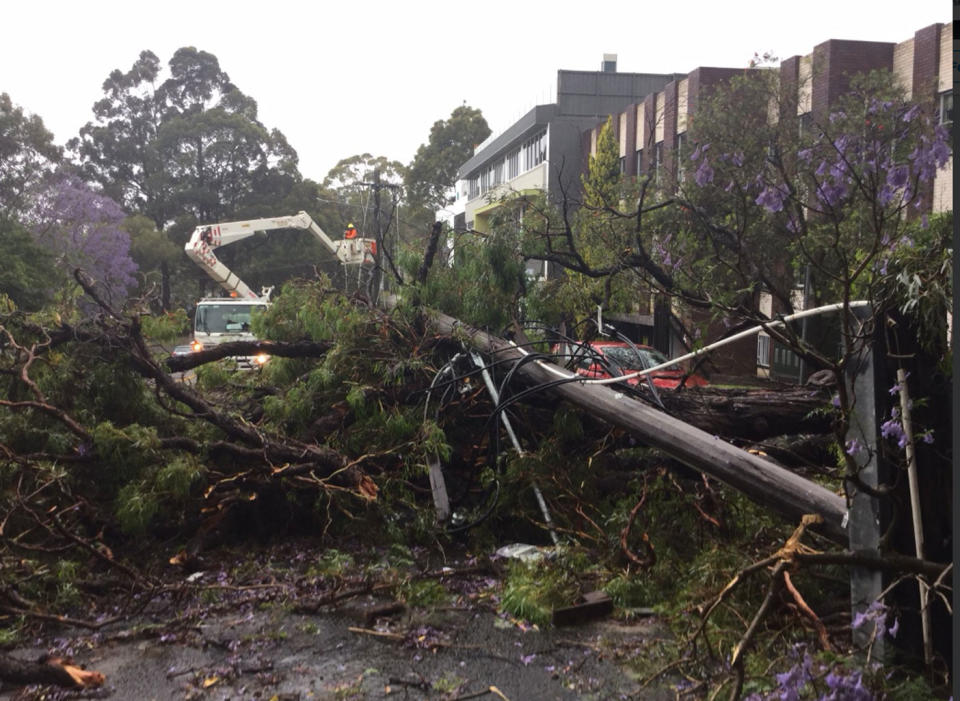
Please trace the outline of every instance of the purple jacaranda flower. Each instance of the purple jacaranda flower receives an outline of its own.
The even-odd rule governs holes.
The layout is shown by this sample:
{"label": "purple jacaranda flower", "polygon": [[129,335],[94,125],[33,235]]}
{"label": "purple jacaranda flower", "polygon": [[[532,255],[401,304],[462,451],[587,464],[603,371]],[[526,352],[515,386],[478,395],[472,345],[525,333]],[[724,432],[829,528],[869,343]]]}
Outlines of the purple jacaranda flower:
{"label": "purple jacaranda flower", "polygon": [[772,186],[767,186],[755,200],[756,204],[762,206],[770,212],[778,212],[783,210],[785,197],[783,193],[776,187]]}
{"label": "purple jacaranda flower", "polygon": [[[888,391],[891,396],[898,394],[902,389],[902,385],[898,382],[891,387]],[[909,371],[904,372],[904,380],[908,379],[910,375]]]}
{"label": "purple jacaranda flower", "polygon": [[886,180],[887,184],[894,188],[898,189],[903,187],[907,184],[909,175],[909,168],[905,165],[900,165],[894,167],[888,171]]}
{"label": "purple jacaranda flower", "polygon": [[819,188],[817,193],[820,200],[825,204],[831,207],[835,207],[839,205],[848,192],[847,187],[845,183],[840,183],[834,184],[824,183]]}
{"label": "purple jacaranda flower", "polygon": [[902,121],[907,122],[913,121],[916,117],[920,115],[921,111],[919,104],[914,104],[901,117]]}
{"label": "purple jacaranda flower", "polygon": [[703,187],[712,182],[714,175],[714,171],[710,165],[708,159],[703,158],[695,173],[694,178],[698,186]]}
{"label": "purple jacaranda flower", "polygon": [[864,446],[857,438],[853,438],[846,442],[845,451],[848,455],[854,456],[860,454],[864,450]]}
{"label": "purple jacaranda flower", "polygon": [[904,435],[903,428],[899,421],[895,418],[891,418],[881,424],[881,435],[885,438],[894,438],[898,440],[902,439]]}

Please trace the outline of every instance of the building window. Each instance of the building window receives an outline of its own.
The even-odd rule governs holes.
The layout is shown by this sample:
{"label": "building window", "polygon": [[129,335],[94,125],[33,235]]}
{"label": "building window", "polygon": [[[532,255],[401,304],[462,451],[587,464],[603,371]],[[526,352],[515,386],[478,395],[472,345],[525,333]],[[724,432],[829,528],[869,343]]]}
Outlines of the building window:
{"label": "building window", "polygon": [[495,164],[492,168],[493,173],[492,178],[492,186],[500,185],[503,181],[503,177],[504,163],[501,161]]}
{"label": "building window", "polygon": [[952,94],[952,90],[949,90],[940,94],[940,101],[939,118],[940,124],[946,126],[952,124],[953,119],[952,114],[953,105]]}
{"label": "building window", "polygon": [[757,338],[757,366],[768,368],[770,365],[770,337],[766,335],[760,334]]}
{"label": "building window", "polygon": [[653,164],[653,179],[656,184],[660,184],[661,180],[661,174],[663,163],[663,142],[659,142],[654,145]]}
{"label": "building window", "polygon": [[508,168],[508,178],[512,179],[518,176],[519,174],[520,151],[518,150],[510,155],[507,160]]}
{"label": "building window", "polygon": [[812,113],[807,112],[798,116],[798,134],[801,139],[806,136],[813,137],[813,120]]}
{"label": "building window", "polygon": [[678,183],[684,182],[686,170],[687,162],[685,155],[686,133],[681,133],[676,136],[675,156],[674,160],[676,165],[677,179]]}
{"label": "building window", "polygon": [[474,177],[470,178],[468,186],[468,199],[474,199],[480,195],[480,190],[479,177]]}
{"label": "building window", "polygon": [[546,131],[543,131],[525,142],[523,146],[523,170],[525,171],[533,168],[546,160]]}
{"label": "building window", "polygon": [[643,149],[638,149],[636,152],[636,174],[638,177],[644,175],[643,160]]}
{"label": "building window", "polygon": [[619,171],[622,176],[626,173],[626,158],[624,157],[620,157],[619,162]]}

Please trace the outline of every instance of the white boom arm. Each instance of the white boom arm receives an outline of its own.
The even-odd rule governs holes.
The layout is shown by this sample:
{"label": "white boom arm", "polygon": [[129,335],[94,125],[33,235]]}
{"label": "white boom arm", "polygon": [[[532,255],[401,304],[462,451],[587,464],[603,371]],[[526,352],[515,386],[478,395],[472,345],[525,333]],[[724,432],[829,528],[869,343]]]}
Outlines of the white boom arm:
{"label": "white boom arm", "polygon": [[334,241],[318,226],[306,212],[300,211],[295,215],[198,226],[184,247],[186,254],[212,278],[228,292],[235,293],[239,298],[258,299],[268,298],[271,288],[263,288],[260,294],[253,292],[242,280],[217,258],[214,252],[216,248],[236,242],[260,232],[291,228],[311,231],[344,265],[373,263],[377,245],[373,239],[359,238]]}

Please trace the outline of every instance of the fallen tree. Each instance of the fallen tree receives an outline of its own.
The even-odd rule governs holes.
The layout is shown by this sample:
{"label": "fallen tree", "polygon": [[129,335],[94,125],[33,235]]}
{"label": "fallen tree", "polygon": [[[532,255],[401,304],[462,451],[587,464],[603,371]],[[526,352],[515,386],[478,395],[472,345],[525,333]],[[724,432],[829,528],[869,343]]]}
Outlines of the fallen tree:
{"label": "fallen tree", "polygon": [[848,538],[845,528],[847,510],[844,498],[763,458],[740,449],[703,430],[690,425],[608,386],[591,384],[579,376],[541,360],[530,361],[530,354],[511,342],[465,325],[458,320],[434,311],[428,321],[438,333],[451,336],[501,361],[517,362],[517,373],[530,382],[546,386],[553,392],[597,417],[629,431],[645,443],[662,451],[686,465],[718,479],[741,492],[754,501],[776,511],[788,519],[799,522],[805,514],[816,514],[824,520],[816,529],[836,543],[846,545]]}

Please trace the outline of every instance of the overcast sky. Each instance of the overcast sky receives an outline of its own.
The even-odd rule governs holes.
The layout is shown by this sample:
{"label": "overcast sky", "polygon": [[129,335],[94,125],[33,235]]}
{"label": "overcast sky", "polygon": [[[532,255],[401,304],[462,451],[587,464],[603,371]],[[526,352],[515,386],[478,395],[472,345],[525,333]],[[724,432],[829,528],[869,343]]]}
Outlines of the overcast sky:
{"label": "overcast sky", "polygon": [[89,121],[103,82],[113,68],[127,71],[142,50],[151,49],[165,65],[177,48],[189,45],[214,54],[239,89],[257,101],[263,125],[281,130],[299,154],[302,174],[319,181],[342,158],[366,152],[407,163],[428,138],[431,125],[462,103],[481,109],[494,133],[504,130],[533,105],[554,101],[557,69],[598,70],[604,53],[617,53],[619,72],[686,73],[699,66],[744,67],[755,53],[770,51],[780,58],[809,53],[815,45],[830,38],[900,42],[932,23],[952,21],[951,6],[942,0],[920,0],[891,4],[855,0],[807,0],[797,3],[745,0],[682,3],[615,0],[595,2],[500,0],[393,1],[333,0],[329,2],[182,0],[139,2],[39,0],[3,3],[4,36],[0,40],[0,90],[28,112],[39,115],[61,145]]}

